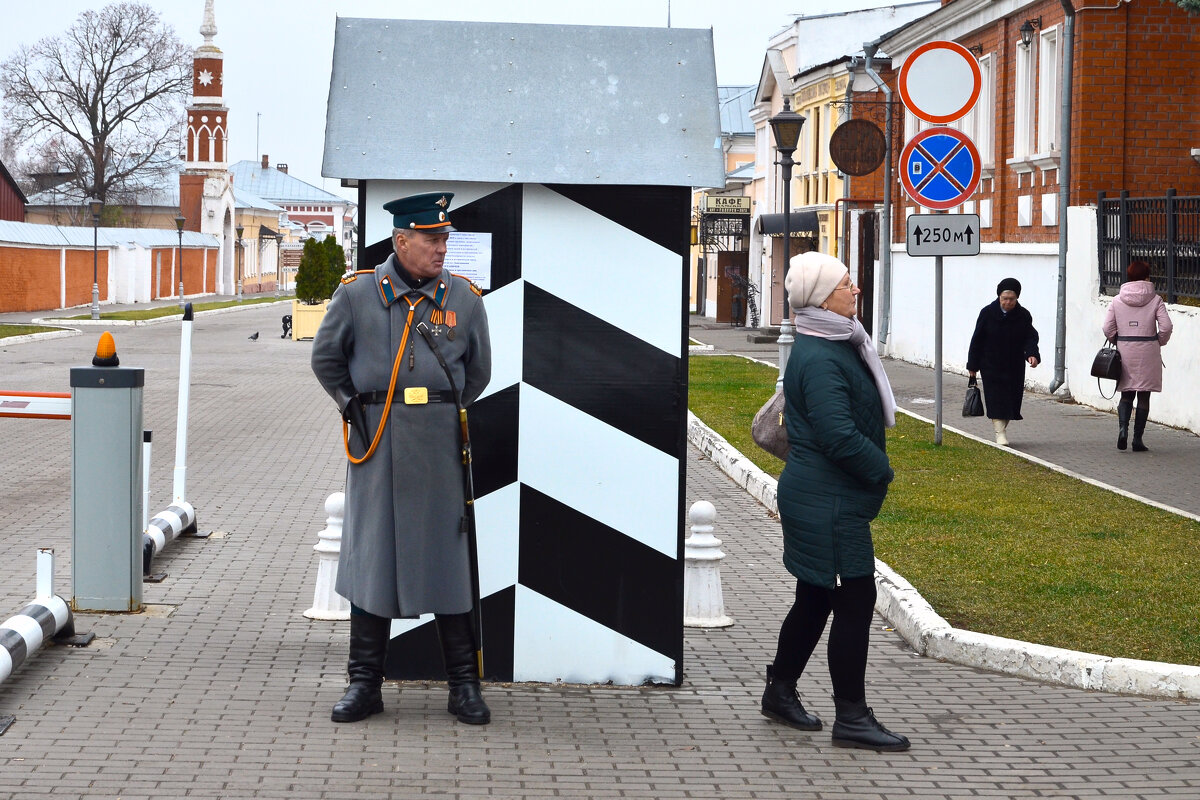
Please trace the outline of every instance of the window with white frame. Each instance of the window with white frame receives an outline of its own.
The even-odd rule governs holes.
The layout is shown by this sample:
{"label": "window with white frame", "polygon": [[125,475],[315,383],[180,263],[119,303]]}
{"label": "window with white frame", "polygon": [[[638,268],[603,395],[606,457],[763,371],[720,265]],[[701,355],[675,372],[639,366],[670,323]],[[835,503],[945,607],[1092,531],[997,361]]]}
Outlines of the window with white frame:
{"label": "window with white frame", "polygon": [[804,127],[810,131],[810,135],[805,138],[807,145],[803,151],[808,158],[808,166],[807,171],[811,172],[815,171],[820,163],[821,117],[821,112],[819,107],[814,106],[808,113],[808,121]]}
{"label": "window with white frame", "polygon": [[824,112],[822,116],[823,131],[821,137],[821,150],[820,159],[816,167],[820,169],[826,169],[830,168],[831,160],[829,155],[828,144],[833,132],[833,107],[831,103],[827,103],[824,107]]}
{"label": "window with white frame", "polygon": [[756,140],[757,152],[755,164],[755,172],[757,176],[762,176],[767,174],[770,160],[768,152],[771,131],[768,125],[756,126]]}
{"label": "window with white frame", "polygon": [[1014,142],[1013,157],[1019,159],[1025,158],[1032,154],[1034,143],[1034,66],[1035,56],[1032,45],[1028,48],[1018,42],[1015,49],[1016,53],[1014,96]]}
{"label": "window with white frame", "polygon": [[994,61],[993,56],[989,55],[979,59],[981,78],[981,85],[979,97],[975,106],[971,113],[971,125],[969,132],[979,153],[981,165],[988,167],[994,164],[994,147],[996,110],[995,106]]}
{"label": "window with white frame", "polygon": [[1058,27],[1041,32],[1039,39],[1039,56],[1037,153],[1046,153],[1061,149],[1058,145],[1061,95],[1061,57],[1058,38]]}

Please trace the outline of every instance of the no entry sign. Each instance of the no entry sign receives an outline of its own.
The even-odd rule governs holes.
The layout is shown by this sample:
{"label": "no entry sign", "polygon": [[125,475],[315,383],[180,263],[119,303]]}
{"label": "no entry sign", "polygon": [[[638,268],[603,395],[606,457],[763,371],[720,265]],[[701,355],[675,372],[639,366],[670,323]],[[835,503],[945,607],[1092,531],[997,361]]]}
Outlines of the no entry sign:
{"label": "no entry sign", "polygon": [[905,106],[920,119],[939,125],[954,121],[968,113],[978,100],[982,83],[981,73],[977,59],[963,46],[953,41],[933,41],[920,46],[905,59],[898,77],[898,91]]}
{"label": "no entry sign", "polygon": [[902,186],[907,194],[918,204],[933,210],[944,210],[959,205],[973,195],[980,178],[981,168],[980,156],[971,139],[961,132],[951,128],[939,127],[928,129],[917,134],[906,144],[900,156]]}

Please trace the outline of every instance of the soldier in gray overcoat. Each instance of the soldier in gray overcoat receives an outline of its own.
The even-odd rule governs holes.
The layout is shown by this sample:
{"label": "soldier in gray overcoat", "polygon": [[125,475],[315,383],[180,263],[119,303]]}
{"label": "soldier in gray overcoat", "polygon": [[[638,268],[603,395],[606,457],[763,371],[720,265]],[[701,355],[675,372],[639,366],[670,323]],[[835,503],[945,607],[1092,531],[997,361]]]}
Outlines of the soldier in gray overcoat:
{"label": "soldier in gray overcoat", "polygon": [[394,200],[383,207],[393,215],[392,253],[381,265],[346,276],[332,297],[313,343],[312,370],[343,416],[348,461],[344,526],[336,589],[351,602],[349,688],[332,711],[333,722],[352,722],[383,711],[381,691],[391,619],[435,614],[450,686],[448,710],[465,723],[486,724],[491,717],[480,691],[471,618],[472,602],[468,541],[464,523],[464,482],[459,422],[451,383],[429,344],[416,330],[422,321],[430,329],[465,407],[478,398],[491,378],[490,334],[480,290],[442,267],[451,226],[448,211],[451,193],[430,193]]}

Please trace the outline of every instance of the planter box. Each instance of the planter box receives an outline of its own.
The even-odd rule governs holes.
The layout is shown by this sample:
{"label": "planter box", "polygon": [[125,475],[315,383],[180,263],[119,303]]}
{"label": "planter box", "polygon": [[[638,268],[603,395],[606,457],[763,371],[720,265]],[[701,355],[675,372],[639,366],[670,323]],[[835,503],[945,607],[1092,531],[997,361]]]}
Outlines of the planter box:
{"label": "planter box", "polygon": [[304,304],[298,300],[292,300],[292,338],[294,342],[303,339],[313,339],[319,327],[327,307],[328,301],[313,305]]}

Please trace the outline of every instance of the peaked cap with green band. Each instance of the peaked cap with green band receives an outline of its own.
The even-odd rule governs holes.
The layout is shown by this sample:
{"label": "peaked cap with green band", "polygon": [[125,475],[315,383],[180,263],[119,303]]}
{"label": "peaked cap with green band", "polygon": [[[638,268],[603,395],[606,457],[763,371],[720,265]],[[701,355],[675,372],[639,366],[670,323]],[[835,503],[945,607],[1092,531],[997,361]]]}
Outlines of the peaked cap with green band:
{"label": "peaked cap with green band", "polygon": [[390,201],[383,206],[384,210],[393,214],[393,227],[408,230],[419,230],[435,233],[455,232],[448,215],[448,209],[454,193],[444,192],[435,192],[414,195]]}

